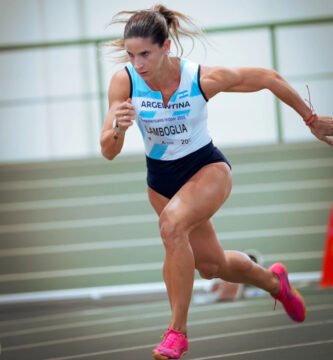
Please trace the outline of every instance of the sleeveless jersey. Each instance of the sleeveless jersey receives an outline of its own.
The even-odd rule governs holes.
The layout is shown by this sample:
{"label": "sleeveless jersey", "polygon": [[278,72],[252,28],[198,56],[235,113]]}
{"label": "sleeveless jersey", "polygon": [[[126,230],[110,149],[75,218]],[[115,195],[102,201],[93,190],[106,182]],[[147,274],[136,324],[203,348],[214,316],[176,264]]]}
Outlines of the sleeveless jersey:
{"label": "sleeveless jersey", "polygon": [[172,96],[168,104],[164,106],[162,95],[160,91],[153,91],[143,79],[139,75],[131,64],[127,64],[125,68],[129,75],[131,83],[131,95],[132,101],[136,114],[136,121],[141,132],[144,142],[146,155],[150,158],[160,160],[174,160],[185,156],[208,144],[211,140],[207,127],[207,101],[200,87],[200,65],[184,59],[180,59],[181,77],[179,87]]}

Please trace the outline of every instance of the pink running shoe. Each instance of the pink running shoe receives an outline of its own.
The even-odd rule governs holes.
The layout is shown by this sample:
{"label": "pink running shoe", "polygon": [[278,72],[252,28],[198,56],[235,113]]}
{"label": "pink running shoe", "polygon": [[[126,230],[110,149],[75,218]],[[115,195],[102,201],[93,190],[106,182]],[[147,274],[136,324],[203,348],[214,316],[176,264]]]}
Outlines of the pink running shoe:
{"label": "pink running shoe", "polygon": [[306,315],[306,307],[303,298],[296,289],[293,288],[289,283],[287,270],[283,264],[279,263],[275,263],[268,269],[272,272],[278,276],[281,284],[279,292],[276,294],[272,295],[273,298],[280,301],[284,307],[285,310],[291,319],[297,322],[304,322]]}
{"label": "pink running shoe", "polygon": [[186,335],[181,332],[175,330],[170,327],[164,335],[163,340],[153,351],[153,358],[156,360],[160,360],[179,359],[188,352],[188,339]]}

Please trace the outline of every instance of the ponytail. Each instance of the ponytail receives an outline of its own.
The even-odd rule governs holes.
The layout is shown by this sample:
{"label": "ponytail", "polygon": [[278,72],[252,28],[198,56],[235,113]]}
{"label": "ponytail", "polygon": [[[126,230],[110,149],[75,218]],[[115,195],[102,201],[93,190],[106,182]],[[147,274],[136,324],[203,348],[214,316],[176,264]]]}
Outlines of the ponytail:
{"label": "ponytail", "polygon": [[168,9],[163,5],[157,4],[146,10],[130,11],[124,11],[117,13],[112,20],[110,25],[120,23],[125,24],[125,26],[123,38],[108,42],[106,45],[112,47],[115,52],[122,53],[118,59],[120,62],[124,62],[128,60],[127,54],[123,53],[125,49],[124,43],[126,39],[136,37],[150,38],[153,43],[162,46],[169,37],[174,41],[177,52],[177,56],[182,56],[184,52],[183,46],[180,41],[180,37],[184,36],[192,40],[192,50],[193,48],[195,38],[201,39],[203,36],[201,29],[193,22],[191,18],[180,12]]}

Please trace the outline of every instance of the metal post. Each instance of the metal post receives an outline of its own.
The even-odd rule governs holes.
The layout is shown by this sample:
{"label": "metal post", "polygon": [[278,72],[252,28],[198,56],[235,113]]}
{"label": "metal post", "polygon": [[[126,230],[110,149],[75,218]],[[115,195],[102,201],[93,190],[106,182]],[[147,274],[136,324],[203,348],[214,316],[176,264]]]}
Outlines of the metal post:
{"label": "metal post", "polygon": [[99,48],[100,44],[101,43],[97,42],[95,44],[96,62],[97,80],[98,90],[99,108],[99,112],[101,128],[102,128],[104,121],[104,120],[106,113],[105,114],[104,96],[103,85],[104,87],[103,78],[103,71],[101,62]]}
{"label": "metal post", "polygon": [[[273,68],[277,71],[279,71],[279,66],[277,56],[276,32],[276,28],[275,26],[271,26],[269,27],[270,33],[270,40],[271,46],[272,62]],[[282,114],[281,109],[281,103],[279,99],[275,97],[275,107],[277,124],[278,138],[278,143],[281,144],[284,142],[283,137]]]}

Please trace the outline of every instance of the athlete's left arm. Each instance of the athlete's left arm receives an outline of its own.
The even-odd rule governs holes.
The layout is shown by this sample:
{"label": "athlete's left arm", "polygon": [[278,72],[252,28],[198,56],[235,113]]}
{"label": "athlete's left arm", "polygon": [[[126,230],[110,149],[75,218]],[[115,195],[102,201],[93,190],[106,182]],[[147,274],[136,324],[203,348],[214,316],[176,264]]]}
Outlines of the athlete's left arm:
{"label": "athlete's left arm", "polygon": [[[288,83],[283,77],[274,70],[262,68],[238,68],[216,67],[202,67],[200,77],[200,84],[205,96],[209,99],[221,92],[254,92],[266,89],[269,90],[282,101],[291,107],[302,117],[304,121],[309,119],[313,113],[310,108],[295,90]],[[310,128],[313,134],[319,139],[333,145],[333,141],[326,136],[333,135],[333,123],[332,119],[324,116],[317,116],[312,119]]]}

